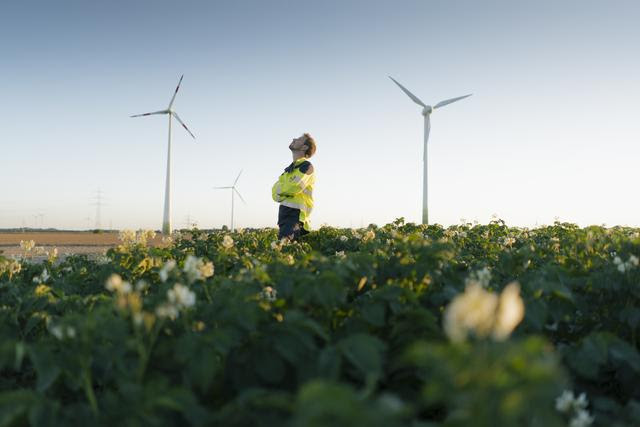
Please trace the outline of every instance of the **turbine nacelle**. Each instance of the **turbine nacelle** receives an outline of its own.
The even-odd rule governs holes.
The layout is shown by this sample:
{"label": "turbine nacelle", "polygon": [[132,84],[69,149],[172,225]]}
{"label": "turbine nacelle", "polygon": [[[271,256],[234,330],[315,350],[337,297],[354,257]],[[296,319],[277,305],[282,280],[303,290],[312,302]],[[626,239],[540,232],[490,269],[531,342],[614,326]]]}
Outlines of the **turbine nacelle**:
{"label": "turbine nacelle", "polygon": [[425,106],[422,111],[422,115],[426,117],[426,116],[431,114],[433,111],[433,107],[429,106]]}

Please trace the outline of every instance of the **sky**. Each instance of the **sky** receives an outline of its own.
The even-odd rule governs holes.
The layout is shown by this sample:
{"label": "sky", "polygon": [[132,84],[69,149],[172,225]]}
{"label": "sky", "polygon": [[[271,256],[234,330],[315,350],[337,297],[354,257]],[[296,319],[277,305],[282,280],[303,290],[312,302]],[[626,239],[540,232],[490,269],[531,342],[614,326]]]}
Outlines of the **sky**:
{"label": "sky", "polygon": [[403,216],[408,223],[422,220],[423,126],[421,111],[387,76],[392,76],[428,104],[470,93],[474,96],[433,112],[428,150],[429,222],[450,225],[463,221],[486,223],[496,216],[514,226],[534,227],[560,220],[585,226],[593,224],[640,226],[640,200],[637,196],[640,124],[636,99],[640,98],[640,25],[640,3],[635,0],[540,0],[536,1],[496,0],[303,0],[129,1],[89,2],[82,0],[0,2],[0,117],[2,152],[0,174],[0,227],[47,227],[81,229],[96,227],[98,189],[101,197],[100,227],[160,229],[162,220],[167,153],[167,116],[129,118],[134,114],[166,109],[181,74],[185,77],[173,107],[197,137],[195,141],[174,122],[172,149],[172,220],[177,229],[194,222],[202,229],[230,224],[231,193],[212,187],[230,185],[242,169],[238,189],[247,203],[236,201],[235,224],[241,227],[274,227],[277,221],[277,204],[271,200],[271,187],[291,159],[287,144],[304,132],[312,133],[319,147],[312,160],[316,173],[312,226],[358,227],[372,223],[381,225]]}

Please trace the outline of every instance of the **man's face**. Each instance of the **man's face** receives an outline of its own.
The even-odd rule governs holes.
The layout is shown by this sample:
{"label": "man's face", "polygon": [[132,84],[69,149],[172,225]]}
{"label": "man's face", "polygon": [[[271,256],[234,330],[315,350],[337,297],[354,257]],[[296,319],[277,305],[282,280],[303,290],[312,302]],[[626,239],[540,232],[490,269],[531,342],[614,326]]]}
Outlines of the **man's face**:
{"label": "man's face", "polygon": [[305,151],[307,147],[306,146],[306,137],[303,135],[297,138],[294,138],[288,148],[292,151]]}

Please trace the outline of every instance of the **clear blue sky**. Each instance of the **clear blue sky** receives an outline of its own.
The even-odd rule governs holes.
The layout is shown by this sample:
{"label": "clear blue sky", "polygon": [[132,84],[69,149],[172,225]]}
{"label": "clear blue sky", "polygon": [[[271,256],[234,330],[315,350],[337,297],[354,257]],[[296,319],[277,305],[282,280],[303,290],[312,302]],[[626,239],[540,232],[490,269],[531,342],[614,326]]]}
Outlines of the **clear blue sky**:
{"label": "clear blue sky", "polygon": [[474,96],[433,113],[429,152],[430,220],[443,224],[459,223],[460,218],[488,222],[494,213],[512,225],[534,226],[560,220],[579,224],[640,225],[640,203],[638,195],[640,60],[636,50],[640,41],[640,4],[636,1],[555,0],[531,1],[340,0],[126,1],[23,1],[0,4],[0,59],[2,147],[0,227],[38,226],[81,229],[95,223],[94,195],[100,187],[108,204],[102,208],[102,227],[160,229],[163,205],[167,125],[165,116],[131,119],[128,115],[166,108],[180,74],[186,75],[174,107],[198,138],[195,143],[180,127],[174,127],[174,226],[183,226],[188,215],[202,227],[218,227],[229,222],[230,195],[211,188],[230,184],[240,169],[245,169],[238,186],[248,205],[238,204],[236,219],[238,226],[275,226],[277,206],[270,198],[270,187],[291,159],[287,147],[292,138],[309,131],[319,143],[313,162],[317,173],[313,225],[358,226],[372,222],[382,224],[399,217],[418,222],[421,214],[422,120],[419,109],[386,76],[391,75],[428,103],[473,92]]}

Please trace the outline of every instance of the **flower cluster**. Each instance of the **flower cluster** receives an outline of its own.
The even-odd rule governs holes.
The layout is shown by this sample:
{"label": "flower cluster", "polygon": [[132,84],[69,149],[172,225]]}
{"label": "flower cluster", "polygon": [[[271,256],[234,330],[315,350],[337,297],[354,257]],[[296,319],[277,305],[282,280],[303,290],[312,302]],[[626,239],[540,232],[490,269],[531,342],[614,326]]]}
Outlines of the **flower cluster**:
{"label": "flower cluster", "polygon": [[502,240],[502,244],[505,246],[511,247],[512,245],[516,243],[516,238],[512,236],[504,236]]}
{"label": "flower cluster", "polygon": [[20,262],[16,260],[8,260],[0,259],[0,277],[7,272],[10,281],[14,275],[18,274],[22,270],[22,266]]}
{"label": "flower cluster", "polygon": [[574,395],[573,391],[566,390],[555,400],[555,407],[560,412],[568,415],[572,415],[569,425],[569,427],[585,427],[589,426],[593,423],[594,419],[586,409],[588,405],[585,393],[581,393],[577,398]]}
{"label": "flower cluster", "polygon": [[222,242],[222,246],[226,249],[230,249],[234,246],[234,242],[232,237],[229,235],[225,235]]}
{"label": "flower cluster", "polygon": [[340,241],[342,242],[346,242],[348,241],[348,237],[344,235],[341,235],[339,238]]}
{"label": "flower cluster", "polygon": [[119,294],[127,294],[132,291],[132,287],[130,283],[122,280],[121,276],[117,274],[112,274],[107,280],[105,287],[109,291],[118,293]]}
{"label": "flower cluster", "polygon": [[444,314],[444,331],[452,342],[463,342],[471,331],[477,337],[484,338],[490,335],[495,341],[502,341],[507,339],[511,333],[524,317],[524,304],[519,294],[520,286],[516,281],[508,284],[499,296],[484,289],[480,283],[472,282],[467,285],[464,293],[457,296],[447,307]]}
{"label": "flower cluster", "polygon": [[185,310],[195,305],[196,297],[194,293],[186,286],[179,283],[176,283],[173,288],[167,291],[167,301],[156,308],[156,315],[161,318],[165,318],[167,317],[174,321],[178,317],[180,312]]}
{"label": "flower cluster", "polygon": [[49,273],[45,267],[40,275],[36,276],[33,278],[33,282],[37,284],[42,284],[47,282],[50,277]]}
{"label": "flower cluster", "polygon": [[363,242],[367,242],[373,240],[375,237],[375,233],[373,230],[369,230],[363,235],[362,240]]}
{"label": "flower cluster", "polygon": [[629,259],[627,261],[623,261],[619,256],[615,256],[613,262],[617,267],[618,271],[622,273],[628,272],[633,268],[638,267],[640,261],[639,258],[634,255],[630,255]]}
{"label": "flower cluster", "polygon": [[205,279],[214,275],[214,267],[212,262],[204,262],[203,259],[196,257],[192,255],[188,255],[185,261],[183,270],[187,277],[188,282],[192,283],[197,280]]}
{"label": "flower cluster", "polygon": [[58,250],[55,246],[51,251],[47,251],[46,254],[47,257],[49,262],[52,263],[58,258]]}
{"label": "flower cluster", "polygon": [[55,337],[59,340],[70,339],[74,339],[76,336],[76,329],[71,326],[56,325],[49,328],[49,332]]}
{"label": "flower cluster", "polygon": [[267,300],[265,301],[271,302],[275,301],[277,298],[277,290],[271,287],[272,286],[266,286],[262,291],[260,295],[262,299]]}
{"label": "flower cluster", "polygon": [[125,247],[129,246],[138,245],[146,246],[148,242],[154,238],[156,234],[153,230],[141,230],[137,231],[129,230],[122,230],[119,234],[119,238],[122,242]]}
{"label": "flower cluster", "polygon": [[34,248],[35,246],[35,241],[33,240],[25,241],[21,240],[20,243],[20,247],[24,252],[26,254],[30,253]]}

